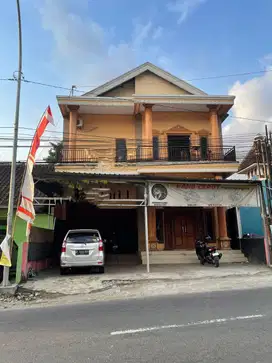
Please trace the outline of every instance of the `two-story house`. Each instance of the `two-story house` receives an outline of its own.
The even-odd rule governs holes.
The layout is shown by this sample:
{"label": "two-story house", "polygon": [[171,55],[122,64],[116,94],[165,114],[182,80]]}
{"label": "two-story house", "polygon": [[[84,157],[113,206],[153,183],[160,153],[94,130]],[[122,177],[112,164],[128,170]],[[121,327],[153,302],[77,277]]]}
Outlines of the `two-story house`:
{"label": "two-story house", "polygon": [[[192,194],[188,187],[203,189],[215,188],[229,176],[238,170],[234,146],[222,144],[222,124],[234,102],[234,96],[224,95],[210,95],[150,63],[146,63],[80,96],[58,96],[57,100],[64,120],[64,147],[60,162],[55,168],[59,172],[83,174],[91,182],[85,189],[88,198],[91,202],[99,191],[92,185],[92,180],[107,179],[107,185],[103,184],[105,193],[103,203],[97,203],[98,208],[88,209],[85,204],[83,213],[76,212],[73,219],[77,218],[77,225],[101,228],[101,232],[107,239],[110,234],[116,238],[122,253],[145,251],[144,232],[144,218],[142,209],[136,205],[143,197],[143,189],[140,184],[143,180],[164,181],[186,184],[185,193],[188,196]],[[149,245],[152,250],[193,250],[196,237],[209,233],[220,248],[226,248],[230,246],[227,234],[225,203],[210,201],[210,204],[187,204],[187,207],[169,206],[162,203],[148,205],[148,227]],[[215,198],[215,193],[210,198]]]}
{"label": "two-story house", "polygon": [[[265,202],[267,207],[268,202],[267,197],[265,181],[265,167],[262,160],[261,155],[256,156],[255,142],[252,146],[246,156],[242,161],[239,166],[238,175],[248,180],[258,180],[262,182]],[[262,236],[264,235],[263,222],[261,215],[261,207],[246,207],[242,206],[237,208],[236,209],[238,225],[239,238],[246,234],[254,234]]]}

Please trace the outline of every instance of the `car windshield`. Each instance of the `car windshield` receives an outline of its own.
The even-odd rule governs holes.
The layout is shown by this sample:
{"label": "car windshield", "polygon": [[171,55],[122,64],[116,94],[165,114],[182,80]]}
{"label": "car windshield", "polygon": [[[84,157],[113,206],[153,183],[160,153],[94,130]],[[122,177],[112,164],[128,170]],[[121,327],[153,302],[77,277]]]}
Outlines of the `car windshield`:
{"label": "car windshield", "polygon": [[67,242],[74,243],[91,243],[98,242],[99,240],[99,236],[98,232],[94,231],[87,231],[85,232],[70,232],[67,238]]}

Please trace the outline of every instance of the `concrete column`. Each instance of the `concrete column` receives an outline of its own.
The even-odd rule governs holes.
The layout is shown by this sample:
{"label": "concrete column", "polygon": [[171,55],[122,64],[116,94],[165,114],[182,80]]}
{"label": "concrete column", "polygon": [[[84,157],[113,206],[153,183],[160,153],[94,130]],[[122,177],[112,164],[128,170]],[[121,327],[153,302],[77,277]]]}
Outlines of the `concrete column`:
{"label": "concrete column", "polygon": [[221,135],[220,127],[217,112],[217,108],[212,106],[211,106],[209,107],[210,111],[210,115],[211,131],[211,144],[212,146],[216,146],[220,145],[221,141],[220,139]]}
{"label": "concrete column", "polygon": [[217,208],[218,214],[219,233],[219,235],[220,245],[221,249],[230,249],[230,240],[227,233],[226,211],[226,208],[224,207],[219,207]]}
{"label": "concrete column", "polygon": [[78,118],[78,114],[79,106],[73,105],[69,106],[68,105],[69,113],[69,158],[72,162],[72,160],[76,160],[76,138],[77,126],[76,128]]}
{"label": "concrete column", "polygon": [[213,222],[214,236],[216,244],[216,246],[219,250],[221,248],[219,238],[219,231],[218,214],[217,207],[214,207],[213,210]]}
{"label": "concrete column", "polygon": [[152,159],[153,157],[153,137],[152,132],[153,126],[152,113],[152,109],[153,105],[149,104],[144,104],[145,110],[144,109],[143,125],[142,130],[143,148],[142,150],[144,159]]}
{"label": "concrete column", "polygon": [[219,161],[223,159],[222,150],[222,140],[221,125],[218,116],[217,111],[217,107],[213,106],[209,106],[210,112],[211,133],[211,143],[210,141],[211,149],[211,154],[212,160]]}

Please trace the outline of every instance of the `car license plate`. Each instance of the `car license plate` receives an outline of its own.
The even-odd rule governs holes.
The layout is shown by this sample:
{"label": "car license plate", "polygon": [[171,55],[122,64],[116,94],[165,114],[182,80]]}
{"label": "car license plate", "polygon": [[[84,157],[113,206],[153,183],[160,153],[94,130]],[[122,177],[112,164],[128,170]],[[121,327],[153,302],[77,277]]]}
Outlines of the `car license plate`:
{"label": "car license plate", "polygon": [[218,254],[220,253],[216,252],[212,254],[213,257],[218,256],[220,255]]}
{"label": "car license plate", "polygon": [[87,250],[77,250],[76,253],[76,255],[89,255],[89,251]]}

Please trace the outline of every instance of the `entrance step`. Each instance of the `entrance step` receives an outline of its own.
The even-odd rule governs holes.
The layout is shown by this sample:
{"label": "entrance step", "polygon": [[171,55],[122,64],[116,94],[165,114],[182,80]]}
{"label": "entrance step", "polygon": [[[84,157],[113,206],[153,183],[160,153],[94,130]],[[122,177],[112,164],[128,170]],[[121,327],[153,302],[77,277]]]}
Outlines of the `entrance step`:
{"label": "entrance step", "polygon": [[130,254],[108,254],[110,255],[106,255],[105,265],[137,265],[141,264],[141,260],[139,255],[137,254],[134,255]]}
{"label": "entrance step", "polygon": [[[175,251],[152,251],[149,253],[150,263],[151,265],[160,264],[200,264],[197,258],[194,250],[177,250]],[[220,252],[224,255],[219,263],[242,263],[247,261],[246,257],[242,254],[240,250],[224,250]],[[141,254],[142,264],[146,266],[146,253],[144,250]]]}

